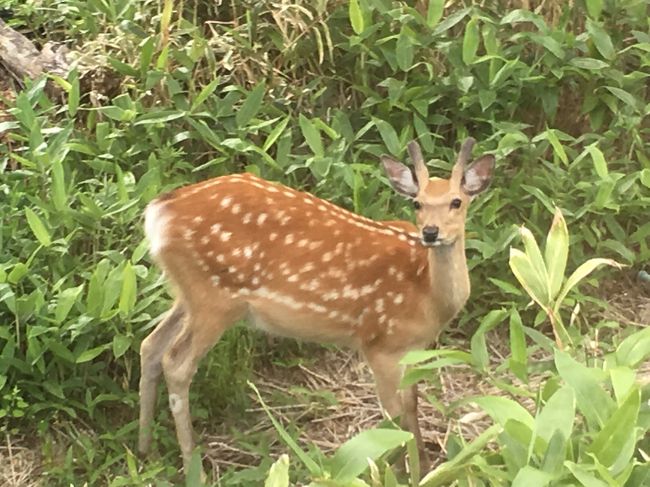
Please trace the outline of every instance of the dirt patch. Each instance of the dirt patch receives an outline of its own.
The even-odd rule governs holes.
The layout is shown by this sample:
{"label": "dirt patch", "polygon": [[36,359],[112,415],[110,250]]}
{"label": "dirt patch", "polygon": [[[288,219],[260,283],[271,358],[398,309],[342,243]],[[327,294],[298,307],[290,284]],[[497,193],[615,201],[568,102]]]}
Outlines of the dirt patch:
{"label": "dirt patch", "polygon": [[6,434],[4,445],[0,445],[0,485],[7,487],[33,487],[41,485],[40,480],[40,474],[41,462],[34,450],[20,445],[25,443],[22,438],[11,437]]}

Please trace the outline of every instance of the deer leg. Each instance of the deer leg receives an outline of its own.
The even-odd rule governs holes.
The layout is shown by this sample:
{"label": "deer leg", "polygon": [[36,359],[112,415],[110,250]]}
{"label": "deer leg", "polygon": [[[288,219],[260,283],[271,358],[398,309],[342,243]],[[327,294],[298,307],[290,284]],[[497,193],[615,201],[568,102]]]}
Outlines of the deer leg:
{"label": "deer leg", "polygon": [[157,387],[162,371],[161,362],[163,355],[176,335],[178,334],[185,312],[180,302],[176,302],[170,311],[157,326],[143,341],[140,348],[141,366],[141,374],[139,386],[140,406],[138,451],[143,455],[149,452],[152,440],[152,425],[157,396]]}
{"label": "deer leg", "polygon": [[377,393],[383,408],[390,418],[394,419],[400,417],[402,427],[414,434],[419,451],[423,454],[424,450],[417,415],[417,385],[412,386],[401,392],[399,387],[405,369],[398,362],[404,354],[388,353],[374,349],[368,349],[363,352],[375,378]]}
{"label": "deer leg", "polygon": [[219,339],[225,330],[232,324],[233,320],[227,319],[226,313],[220,312],[213,308],[199,314],[190,313],[184,327],[174,342],[165,353],[162,360],[162,365],[169,396],[169,404],[175,423],[177,437],[182,455],[184,468],[187,473],[194,445],[193,434],[189,404],[189,388],[201,358]]}

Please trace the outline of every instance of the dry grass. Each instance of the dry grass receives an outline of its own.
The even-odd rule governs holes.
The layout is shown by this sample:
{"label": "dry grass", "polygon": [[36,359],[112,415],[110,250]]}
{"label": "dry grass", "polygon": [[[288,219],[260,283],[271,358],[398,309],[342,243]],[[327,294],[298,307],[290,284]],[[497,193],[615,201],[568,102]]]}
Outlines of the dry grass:
{"label": "dry grass", "polygon": [[11,437],[6,435],[4,445],[0,446],[0,485],[4,487],[32,487],[41,485],[39,474],[41,466],[40,460],[34,450],[20,445],[24,443],[22,438]]}

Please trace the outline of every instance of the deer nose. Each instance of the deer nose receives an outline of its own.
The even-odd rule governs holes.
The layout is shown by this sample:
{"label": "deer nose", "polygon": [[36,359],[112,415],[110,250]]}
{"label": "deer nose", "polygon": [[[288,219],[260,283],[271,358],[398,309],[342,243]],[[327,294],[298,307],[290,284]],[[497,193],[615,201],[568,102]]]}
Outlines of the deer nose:
{"label": "deer nose", "polygon": [[436,241],[438,237],[439,230],[438,226],[433,225],[431,226],[425,226],[422,230],[422,237],[424,241],[428,243],[432,243]]}

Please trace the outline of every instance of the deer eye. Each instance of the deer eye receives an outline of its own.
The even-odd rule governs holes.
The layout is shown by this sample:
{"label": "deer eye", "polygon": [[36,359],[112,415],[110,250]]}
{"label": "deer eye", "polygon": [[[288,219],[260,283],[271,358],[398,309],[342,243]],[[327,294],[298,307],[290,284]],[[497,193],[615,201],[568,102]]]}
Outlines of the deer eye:
{"label": "deer eye", "polygon": [[413,201],[413,205],[416,210],[420,210],[422,206],[420,202],[416,201]]}
{"label": "deer eye", "polygon": [[450,206],[451,209],[456,209],[460,208],[462,203],[461,199],[457,198],[455,198],[451,201]]}

